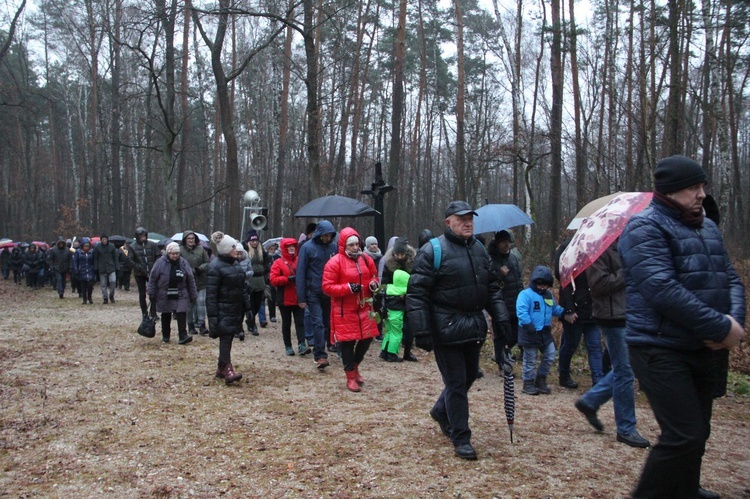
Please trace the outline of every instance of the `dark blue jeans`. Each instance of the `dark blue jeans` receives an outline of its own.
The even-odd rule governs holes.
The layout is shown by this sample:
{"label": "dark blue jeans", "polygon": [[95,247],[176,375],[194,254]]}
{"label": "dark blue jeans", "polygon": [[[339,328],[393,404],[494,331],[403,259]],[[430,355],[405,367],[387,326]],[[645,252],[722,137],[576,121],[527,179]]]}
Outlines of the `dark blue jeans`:
{"label": "dark blue jeans", "polygon": [[460,345],[443,346],[435,345],[434,350],[436,362],[440,371],[445,387],[434,405],[433,410],[440,418],[447,417],[451,428],[451,440],[455,446],[470,443],[471,431],[468,424],[469,414],[468,392],[476,378],[479,367],[479,357],[482,343],[474,342]]}
{"label": "dark blue jeans", "polygon": [[57,271],[54,271],[56,287],[58,294],[62,296],[64,294],[66,286],[66,273]]}
{"label": "dark blue jeans", "polygon": [[661,430],[657,443],[649,454],[632,497],[639,498],[695,498],[699,487],[702,459],[710,432],[713,396],[716,379],[711,349],[706,348],[695,351],[684,351],[648,346],[641,347],[629,346],[631,364],[641,388],[645,392]]}
{"label": "dark blue jeans", "polygon": [[314,361],[323,358],[327,359],[328,355],[326,351],[326,346],[330,329],[330,311],[331,305],[330,298],[323,293],[321,289],[316,291],[308,291],[306,305],[309,311],[314,337],[314,349],[313,347]]}
{"label": "dark blue jeans", "polygon": [[581,338],[583,335],[588,355],[588,359],[591,375],[592,385],[595,385],[599,380],[603,378],[602,357],[601,333],[597,325],[593,323],[577,323],[571,324],[566,321],[561,321],[563,325],[563,332],[560,345],[558,364],[558,371],[560,379],[566,379],[570,378],[570,366],[572,358],[580,343]]}

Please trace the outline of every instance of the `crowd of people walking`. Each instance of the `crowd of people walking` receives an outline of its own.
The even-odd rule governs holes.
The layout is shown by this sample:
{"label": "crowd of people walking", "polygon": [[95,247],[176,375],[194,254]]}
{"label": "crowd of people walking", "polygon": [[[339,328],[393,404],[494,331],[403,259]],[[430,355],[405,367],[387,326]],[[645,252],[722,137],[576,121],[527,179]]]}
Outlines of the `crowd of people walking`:
{"label": "crowd of people walking", "polygon": [[552,318],[562,321],[557,380],[564,389],[580,388],[571,371],[571,360],[583,338],[592,383],[574,405],[597,432],[605,429],[597,411],[609,400],[613,401],[617,441],[638,449],[652,446],[635,428],[635,379],[647,397],[662,431],[633,493],[635,497],[719,497],[700,487],[701,461],[709,434],[713,399],[725,392],[728,351],[744,338],[745,288],[727,255],[720,232],[704,212],[706,174],[698,163],[681,155],[660,160],[654,174],[655,191],[650,207],[632,217],[621,237],[556,296],[551,291],[567,241],[558,248],[553,268],[535,264],[525,285],[521,257],[512,249],[513,233],[503,229],[487,244],[473,231],[476,212],[466,201],[453,201],[446,207],[444,233],[437,237],[424,230],[415,249],[405,237],[392,237],[384,254],[374,236],[363,238],[352,226],[337,230],[328,219],[309,225],[299,238],[286,237],[264,247],[258,232],[251,229],[241,242],[218,230],[205,248],[194,231],[184,231],[181,241],[171,242],[162,250],[148,238],[147,229],[138,227],[132,244],[114,245],[104,233],[94,246],[88,237],[73,241],[60,238],[49,250],[35,243],[2,249],[3,277],[36,290],[50,282],[61,300],[65,297],[67,277],[85,306],[93,303],[93,287],[98,280],[104,305],[116,302],[116,289],[129,289],[131,270],[136,282],[143,317],[161,316],[162,341],[169,344],[174,315],[180,344],[188,344],[196,334],[220,339],[216,376],[229,385],[243,378],[232,366],[231,352],[233,340],[267,326],[264,302],[269,304],[268,318],[275,323],[277,305],[281,319],[281,341],[287,356],[312,354],[318,371],[330,367],[329,352],[341,357],[347,390],[359,393],[366,382],[360,370],[373,341],[380,340],[380,359],[387,362],[417,361],[413,346],[433,353],[445,388],[428,411],[461,459],[477,459],[470,437],[468,392],[480,375],[480,352],[489,333],[501,375],[518,359],[522,362],[523,393],[534,396],[553,392],[547,381],[557,354]]}

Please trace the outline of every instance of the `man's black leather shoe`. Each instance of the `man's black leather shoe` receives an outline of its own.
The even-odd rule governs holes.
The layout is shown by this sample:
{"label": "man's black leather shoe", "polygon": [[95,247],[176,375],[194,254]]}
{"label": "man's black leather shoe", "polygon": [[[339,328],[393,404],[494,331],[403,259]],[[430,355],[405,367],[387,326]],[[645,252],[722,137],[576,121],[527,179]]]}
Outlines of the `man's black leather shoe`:
{"label": "man's black leather shoe", "polygon": [[707,490],[702,488],[703,487],[699,487],[697,495],[698,499],[720,499],[720,495],[712,491]]}
{"label": "man's black leather shoe", "polygon": [[477,460],[477,455],[475,449],[468,443],[464,444],[460,444],[455,446],[455,454],[462,459],[471,460]]}
{"label": "man's black leather shoe", "polygon": [[585,405],[580,399],[575,402],[575,408],[581,412],[586,418],[590,425],[598,431],[603,431],[604,427],[603,423],[598,419],[596,410]]}
{"label": "man's black leather shoe", "polygon": [[440,427],[441,431],[446,437],[450,438],[451,429],[449,422],[446,418],[441,418],[432,408],[429,413],[432,419],[438,423]]}
{"label": "man's black leather shoe", "polygon": [[617,441],[624,443],[629,446],[636,448],[648,448],[650,445],[649,441],[640,435],[636,430],[631,433],[627,435],[618,433],[617,436]]}

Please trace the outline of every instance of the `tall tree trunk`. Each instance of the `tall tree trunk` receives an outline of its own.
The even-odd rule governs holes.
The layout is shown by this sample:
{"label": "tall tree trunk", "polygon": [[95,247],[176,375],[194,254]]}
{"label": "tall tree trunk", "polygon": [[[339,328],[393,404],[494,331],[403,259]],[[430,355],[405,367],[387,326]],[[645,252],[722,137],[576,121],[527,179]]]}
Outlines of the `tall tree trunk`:
{"label": "tall tree trunk", "polygon": [[684,109],[683,104],[685,90],[682,85],[682,54],[680,48],[680,25],[683,9],[683,0],[668,0],[668,35],[669,39],[668,50],[668,63],[670,71],[670,78],[669,91],[665,116],[665,123],[664,138],[662,148],[662,156],[668,156],[684,153],[683,135]]}
{"label": "tall tree trunk", "polygon": [[550,203],[550,233],[555,239],[560,227],[561,184],[562,162],[562,126],[563,92],[564,80],[562,62],[562,29],[560,11],[560,0],[551,0],[552,41],[551,46],[551,61],[552,101],[550,117],[550,149],[551,157],[550,164],[551,168]]}
{"label": "tall tree trunk", "polygon": [[575,135],[574,141],[576,174],[576,210],[580,210],[587,202],[587,175],[586,158],[584,154],[583,147],[581,107],[581,94],[578,71],[577,50],[577,29],[575,18],[574,0],[569,0],[570,24],[570,53],[571,75],[574,103],[574,113]]}
{"label": "tall tree trunk", "polygon": [[[393,103],[391,118],[391,129],[392,133],[389,156],[387,181],[397,183],[402,156],[402,127],[404,107],[404,72],[406,51],[405,46],[407,0],[400,0],[396,34],[396,41],[394,49]],[[398,196],[392,195],[384,199],[386,212],[384,218],[386,234],[392,234],[395,227]]]}
{"label": "tall tree trunk", "polygon": [[461,6],[461,0],[453,0],[455,13],[457,34],[456,38],[457,50],[457,74],[456,121],[456,146],[455,150],[456,192],[456,198],[466,200],[470,202],[474,201],[467,199],[468,193],[468,173],[466,170],[466,150],[464,124],[465,114],[465,82],[464,49],[463,18]]}
{"label": "tall tree trunk", "polygon": [[189,194],[185,187],[185,181],[188,176],[187,160],[191,142],[193,138],[190,133],[191,129],[191,123],[188,99],[189,89],[189,63],[190,57],[189,46],[190,36],[191,0],[186,0],[184,6],[181,65],[180,72],[180,110],[181,132],[177,173],[177,198],[179,230],[186,230],[187,223],[186,199],[193,199],[195,193],[192,188]]}
{"label": "tall tree trunk", "polygon": [[307,142],[308,162],[310,170],[311,184],[314,197],[319,197],[322,192],[322,182],[320,164],[320,139],[321,135],[318,99],[319,84],[318,75],[318,59],[315,34],[316,28],[314,21],[314,0],[303,0],[304,12],[304,42],[307,67],[305,83],[307,91],[307,105],[306,109],[307,119]]}
{"label": "tall tree trunk", "polygon": [[[281,93],[279,98],[280,102],[279,135],[277,172],[271,218],[272,226],[281,233],[289,233],[288,229],[281,219],[287,166],[287,155],[288,147],[287,140],[289,124],[289,95],[291,75],[292,45],[294,31],[291,26],[287,26],[283,46],[284,56],[282,68],[282,84]],[[293,10],[294,0],[289,0],[290,18],[293,17]]]}
{"label": "tall tree trunk", "polygon": [[[120,159],[121,149],[120,129],[121,125],[121,103],[120,84],[122,67],[121,58],[121,47],[119,43],[110,43],[112,63],[112,79],[111,83],[112,93],[110,133],[111,137],[110,151],[111,161],[112,196],[111,227],[121,227],[124,222],[123,212],[122,179],[121,163]],[[113,33],[116,41],[121,39],[122,7],[122,0],[114,0]]]}

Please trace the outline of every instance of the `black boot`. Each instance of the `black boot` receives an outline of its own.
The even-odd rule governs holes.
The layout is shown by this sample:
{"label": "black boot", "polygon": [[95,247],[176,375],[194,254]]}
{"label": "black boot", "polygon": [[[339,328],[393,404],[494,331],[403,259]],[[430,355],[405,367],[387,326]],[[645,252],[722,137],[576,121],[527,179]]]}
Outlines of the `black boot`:
{"label": "black boot", "polygon": [[416,362],[419,360],[411,353],[411,349],[407,346],[404,350],[403,359],[405,361]]}
{"label": "black boot", "polygon": [[551,394],[551,389],[547,385],[546,380],[547,376],[537,375],[534,384],[539,393],[544,394]]}
{"label": "black boot", "polygon": [[536,387],[535,384],[534,380],[524,380],[523,383],[523,393],[531,395],[537,395],[540,393],[539,392]]}

